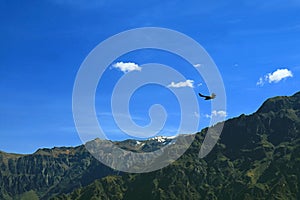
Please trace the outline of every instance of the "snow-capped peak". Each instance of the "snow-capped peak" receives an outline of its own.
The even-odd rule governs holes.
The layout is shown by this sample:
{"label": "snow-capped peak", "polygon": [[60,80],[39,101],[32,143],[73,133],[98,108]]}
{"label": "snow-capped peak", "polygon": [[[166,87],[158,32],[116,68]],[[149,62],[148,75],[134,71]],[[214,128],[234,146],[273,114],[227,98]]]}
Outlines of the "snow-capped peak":
{"label": "snow-capped peak", "polygon": [[152,140],[156,140],[158,142],[165,142],[167,140],[171,140],[175,138],[177,136],[157,136],[149,139]]}

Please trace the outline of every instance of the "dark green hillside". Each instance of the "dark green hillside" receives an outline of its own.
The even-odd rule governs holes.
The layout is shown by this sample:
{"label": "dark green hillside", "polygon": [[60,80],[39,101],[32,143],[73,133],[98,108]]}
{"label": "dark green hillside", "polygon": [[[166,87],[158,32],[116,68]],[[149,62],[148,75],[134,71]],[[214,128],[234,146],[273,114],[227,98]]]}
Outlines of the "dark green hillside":
{"label": "dark green hillside", "polygon": [[69,194],[56,197],[55,199],[210,199],[300,199],[300,101],[300,92],[290,97],[278,97],[267,100],[254,114],[248,116],[244,115],[226,121],[220,140],[211,153],[203,159],[198,159],[198,152],[206,130],[199,133],[189,150],[178,160],[171,165],[158,171],[145,174],[125,174],[121,176],[108,176],[98,180],[86,187],[79,188]]}
{"label": "dark green hillside", "polygon": [[[196,137],[191,146],[182,157],[171,165],[160,170],[144,174],[131,174],[123,173],[119,174],[108,167],[104,166],[90,155],[83,146],[72,148],[67,147],[48,149],[41,149],[30,155],[8,154],[0,151],[0,199],[85,199],[210,199],[300,199],[300,92],[290,97],[277,97],[269,99],[252,115],[243,115],[226,121],[220,140],[209,155],[202,159],[198,158],[198,154],[207,129],[202,130]],[[139,141],[129,140],[115,143],[122,148],[138,152],[151,151],[168,144],[173,140],[169,138],[158,137],[147,141]]]}
{"label": "dark green hillside", "polygon": [[47,199],[51,196],[57,194],[70,192],[76,188],[87,185],[96,179],[115,173],[114,171],[100,163],[87,152],[83,146],[73,148],[65,148],[41,149],[31,155],[24,155],[8,154],[0,151],[0,189],[1,187],[0,199],[15,199],[19,197],[31,195],[32,197],[37,195],[43,199]]}

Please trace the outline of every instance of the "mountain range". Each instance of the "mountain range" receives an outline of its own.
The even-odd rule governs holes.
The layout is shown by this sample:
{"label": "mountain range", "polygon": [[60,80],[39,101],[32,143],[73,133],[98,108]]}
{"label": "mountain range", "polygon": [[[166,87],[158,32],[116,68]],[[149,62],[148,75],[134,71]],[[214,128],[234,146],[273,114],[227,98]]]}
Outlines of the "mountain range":
{"label": "mountain range", "polygon": [[[267,99],[257,111],[249,115],[243,115],[226,121],[220,138],[211,152],[205,158],[199,158],[198,154],[208,128],[204,129],[200,132],[195,134],[195,139],[185,153],[177,160],[167,167],[149,173],[135,174],[120,172],[114,170],[102,164],[87,151],[84,146],[72,147],[57,147],[50,149],[39,149],[34,154],[25,155],[0,152],[0,199],[111,199],[244,199],[300,199],[300,92],[290,96],[281,96]],[[145,141],[127,140],[114,143],[124,149],[136,152],[151,152],[170,144],[177,139],[159,136]]]}

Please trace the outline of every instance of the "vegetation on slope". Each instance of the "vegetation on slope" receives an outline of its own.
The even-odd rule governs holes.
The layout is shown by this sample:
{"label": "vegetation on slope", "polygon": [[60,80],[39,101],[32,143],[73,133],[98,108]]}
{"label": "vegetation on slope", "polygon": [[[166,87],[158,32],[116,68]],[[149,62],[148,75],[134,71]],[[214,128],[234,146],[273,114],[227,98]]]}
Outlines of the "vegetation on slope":
{"label": "vegetation on slope", "polygon": [[178,160],[171,165],[158,171],[144,174],[125,174],[121,176],[108,176],[98,180],[86,187],[77,189],[71,193],[55,197],[54,199],[172,199],[292,199],[300,199],[300,92],[291,97],[280,97],[268,99],[256,113],[248,116],[242,115],[237,118],[226,121],[220,140],[211,153],[202,160],[197,157],[206,129],[196,135],[196,139],[186,153]]}
{"label": "vegetation on slope", "polygon": [[[278,97],[267,100],[256,113],[247,116],[243,115],[226,121],[220,140],[209,155],[202,159],[198,158],[198,153],[207,129],[205,129],[196,135],[196,138],[190,147],[182,157],[167,167],[150,173],[140,174],[129,174],[125,173],[119,174],[98,162],[82,146],[74,148],[66,148],[42,149],[31,155],[13,155],[0,152],[0,199],[24,199],[33,198],[47,199],[51,197],[57,199],[199,199],[300,199],[300,92],[290,97]],[[130,144],[121,143],[123,147],[130,149]]]}

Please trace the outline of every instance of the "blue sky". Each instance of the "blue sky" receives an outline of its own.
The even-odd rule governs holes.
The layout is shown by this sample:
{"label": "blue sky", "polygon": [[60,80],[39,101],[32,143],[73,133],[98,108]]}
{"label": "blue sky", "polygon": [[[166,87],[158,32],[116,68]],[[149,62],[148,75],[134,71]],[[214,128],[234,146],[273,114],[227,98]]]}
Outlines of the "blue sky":
{"label": "blue sky", "polygon": [[[298,0],[248,1],[150,1],[117,1],[95,0],[85,1],[81,0],[73,1],[69,0],[19,1],[1,0],[0,5],[0,134],[0,150],[11,152],[32,153],[39,147],[72,146],[82,144],[75,128],[72,115],[72,91],[77,71],[85,58],[94,47],[109,37],[128,29],[151,26],[167,28],[182,32],[200,43],[210,55],[218,67],[223,79],[227,96],[227,119],[244,113],[249,114],[257,110],[266,98],[281,95],[291,95],[300,90],[300,4]],[[177,128],[179,119],[177,102],[169,91],[165,88],[154,85],[142,88],[134,94],[131,109],[135,123],[145,126],[149,121],[147,110],[154,103],[162,103],[172,118],[166,123],[164,133],[168,135]],[[113,85],[124,73],[113,67],[106,71],[99,85],[96,96],[97,113],[106,131],[110,133],[111,139],[124,139],[124,135],[118,135],[110,114],[110,96]],[[185,61],[166,52],[147,50],[126,54],[115,61],[140,65],[151,62],[165,63],[175,68],[187,65]],[[208,93],[207,88],[200,77],[195,76],[192,68],[185,67],[180,70],[189,79],[194,81],[194,91]],[[208,124],[210,112],[210,103],[199,99],[201,128]],[[144,98],[151,91],[151,98]]]}

